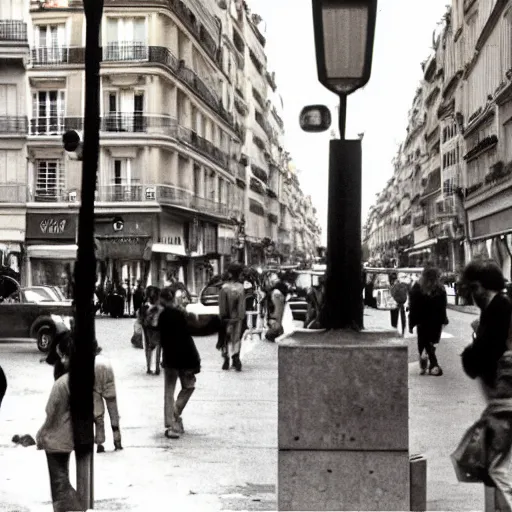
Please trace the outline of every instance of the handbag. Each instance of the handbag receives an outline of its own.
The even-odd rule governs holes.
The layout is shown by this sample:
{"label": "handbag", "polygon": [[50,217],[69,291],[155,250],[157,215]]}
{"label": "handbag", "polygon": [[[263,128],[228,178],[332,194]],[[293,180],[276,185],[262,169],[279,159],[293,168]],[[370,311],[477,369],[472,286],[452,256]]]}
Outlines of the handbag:
{"label": "handbag", "polygon": [[134,330],[133,334],[131,338],[131,342],[134,347],[142,349],[143,347],[143,331],[142,326],[139,320],[137,319],[134,323]]}
{"label": "handbag", "polygon": [[490,479],[487,470],[487,457],[486,442],[487,420],[481,418],[468,429],[463,436],[456,449],[450,456],[458,481],[471,483],[478,482],[483,482],[487,483]]}

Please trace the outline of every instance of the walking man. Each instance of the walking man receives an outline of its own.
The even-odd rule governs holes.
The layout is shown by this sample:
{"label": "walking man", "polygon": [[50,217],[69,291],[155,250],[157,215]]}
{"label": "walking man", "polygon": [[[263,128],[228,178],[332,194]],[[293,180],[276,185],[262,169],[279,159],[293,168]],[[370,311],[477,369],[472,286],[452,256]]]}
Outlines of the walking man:
{"label": "walking man", "polygon": [[241,340],[243,322],[245,318],[245,291],[240,279],[243,268],[241,264],[235,262],[229,265],[228,270],[228,281],[221,288],[219,294],[219,311],[221,322],[223,325],[225,334],[221,348],[222,356],[224,360],[222,370],[229,370],[230,364],[229,356],[231,352],[232,366],[238,371],[242,371],[242,364],[240,360]]}
{"label": "walking man", "polygon": [[[512,372],[512,303],[504,292],[505,280],[499,266],[492,260],[472,261],[464,270],[462,278],[462,287],[469,292],[481,312],[479,321],[471,323],[474,330],[473,341],[462,353],[462,362],[465,373],[472,379],[478,378],[483,392],[490,408],[497,404],[505,404],[505,410],[499,415],[499,420],[493,423],[494,429],[509,434],[512,428],[511,414],[512,410],[509,403],[512,399],[512,389],[510,385],[510,376]],[[512,454],[510,435],[499,436],[489,428],[486,447],[487,463],[487,473],[501,493],[512,511],[512,476],[511,472]]]}
{"label": "walking man", "polygon": [[389,274],[390,287],[391,285],[390,292],[397,305],[398,306],[390,311],[391,319],[391,324],[393,328],[397,328],[399,316],[401,321],[401,329],[402,337],[404,337],[406,328],[406,319],[405,304],[407,301],[409,289],[408,285],[404,282],[401,282],[396,274]]}
{"label": "walking man", "polygon": [[[181,416],[186,405],[195,390],[196,374],[200,372],[201,359],[189,330],[185,311],[174,305],[174,292],[172,288],[166,287],[161,292],[160,299],[164,310],[160,313],[158,327],[159,328],[163,359],[162,365],[164,369],[165,380],[164,397],[164,408],[165,436],[172,439],[177,439],[185,432]],[[181,389],[176,400],[174,396],[178,377],[181,384]]]}
{"label": "walking man", "polygon": [[143,333],[143,338],[146,360],[147,370],[146,374],[152,374],[152,356],[156,348],[155,367],[155,375],[160,375],[160,361],[161,357],[160,336],[158,326],[158,322],[159,316],[163,308],[160,303],[160,288],[153,286],[149,286],[146,290],[146,300],[139,311],[139,317],[141,321]]}

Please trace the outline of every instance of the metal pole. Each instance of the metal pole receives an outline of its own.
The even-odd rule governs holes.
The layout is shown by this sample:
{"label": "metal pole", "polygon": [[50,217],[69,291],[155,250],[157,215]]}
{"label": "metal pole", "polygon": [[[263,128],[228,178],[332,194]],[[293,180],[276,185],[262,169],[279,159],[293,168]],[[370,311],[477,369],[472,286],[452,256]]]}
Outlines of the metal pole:
{"label": "metal pole", "polygon": [[70,377],[71,409],[74,436],[77,472],[77,490],[86,509],[93,508],[93,449],[94,443],[93,410],[94,360],[93,342],[95,338],[94,309],[93,301],[96,278],[96,264],[94,238],[94,201],[99,152],[99,130],[100,126],[99,97],[101,50],[99,46],[99,36],[103,7],[103,0],[83,0],[86,22],[84,140],[82,178],[81,203],[79,214],[78,251],[75,272],[75,350],[71,359]]}
{"label": "metal pole", "polygon": [[362,272],[361,222],[362,159],[360,140],[345,140],[346,96],[340,96],[339,123],[341,140],[331,140],[330,145],[328,203],[328,224],[326,288],[325,315],[323,323],[329,329],[351,328],[357,330],[363,329]]}

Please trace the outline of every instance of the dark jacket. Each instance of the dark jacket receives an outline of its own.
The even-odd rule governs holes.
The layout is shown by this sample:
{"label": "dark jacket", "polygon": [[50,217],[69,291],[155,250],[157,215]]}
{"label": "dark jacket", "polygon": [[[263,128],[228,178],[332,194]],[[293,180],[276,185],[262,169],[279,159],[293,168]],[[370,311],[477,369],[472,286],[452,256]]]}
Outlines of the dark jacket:
{"label": "dark jacket", "polygon": [[193,339],[190,333],[185,312],[173,306],[167,306],[160,314],[158,324],[163,357],[163,367],[181,370],[191,370],[195,373],[199,373],[201,364],[200,356]]}
{"label": "dark jacket", "polygon": [[0,406],[5,395],[7,388],[7,380],[4,372],[1,366],[0,367]]}
{"label": "dark jacket", "polygon": [[512,310],[512,304],[505,294],[501,293],[496,295],[486,308],[481,313],[479,326],[472,344],[465,348],[462,355],[462,362],[464,370],[470,378],[480,377],[488,387],[494,388],[498,361],[507,349],[507,340],[511,322]]}
{"label": "dark jacket", "polygon": [[448,324],[447,313],[447,297],[445,289],[442,287],[437,288],[430,296],[422,292],[419,282],[416,282],[411,289],[409,297],[409,324],[411,329],[419,325],[431,326],[434,329],[438,329],[443,325]]}

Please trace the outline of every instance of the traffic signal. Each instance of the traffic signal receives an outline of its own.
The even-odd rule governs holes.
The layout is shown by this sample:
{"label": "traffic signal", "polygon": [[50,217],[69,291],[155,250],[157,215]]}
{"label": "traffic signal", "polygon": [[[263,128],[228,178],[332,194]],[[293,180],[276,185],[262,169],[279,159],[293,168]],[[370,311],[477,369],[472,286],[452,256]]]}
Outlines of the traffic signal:
{"label": "traffic signal", "polygon": [[68,153],[70,158],[74,160],[82,160],[83,154],[83,135],[81,131],[73,130],[67,130],[63,135],[62,139],[64,150]]}

